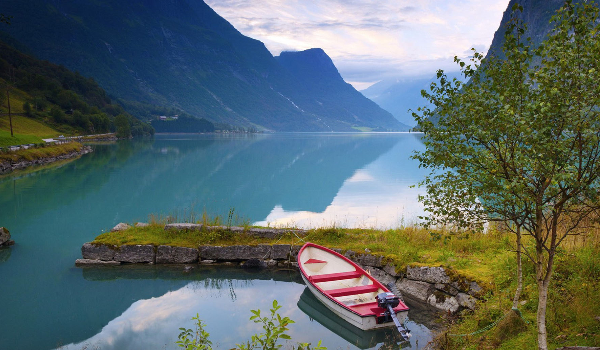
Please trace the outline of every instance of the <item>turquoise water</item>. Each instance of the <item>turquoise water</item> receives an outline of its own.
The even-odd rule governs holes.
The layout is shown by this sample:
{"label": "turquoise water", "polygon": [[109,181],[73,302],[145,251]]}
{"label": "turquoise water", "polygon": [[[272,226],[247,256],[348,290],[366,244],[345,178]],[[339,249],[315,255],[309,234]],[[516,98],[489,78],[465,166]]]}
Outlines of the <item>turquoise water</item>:
{"label": "turquoise water", "polygon": [[[0,313],[0,327],[3,331],[0,349],[51,349],[66,345],[78,349],[93,343],[103,349],[172,349],[180,326],[191,326],[190,318],[198,312],[207,323],[214,340],[227,348],[255,330],[247,320],[251,307],[267,310],[273,298],[284,304],[283,312],[306,322],[298,322],[292,330],[298,341],[309,341],[307,335],[321,339],[330,347],[353,348],[348,341],[304,314],[297,306],[304,289],[294,272],[287,273],[288,279],[235,273],[228,278],[224,272],[198,269],[189,274],[163,267],[119,269],[78,269],[72,264],[80,255],[81,245],[120,222],[147,221],[150,214],[183,216],[191,210],[226,216],[230,209],[248,221],[273,226],[288,224],[304,227],[329,225],[388,228],[414,222],[422,210],[416,199],[418,189],[411,188],[424,174],[409,157],[414,149],[423,149],[417,134],[277,134],[240,136],[214,135],[160,135],[151,140],[137,140],[94,146],[96,151],[72,162],[26,174],[14,174],[0,178],[0,225],[8,228],[17,244],[0,252],[0,280],[3,309]],[[421,346],[429,335],[424,325],[422,331]]]}

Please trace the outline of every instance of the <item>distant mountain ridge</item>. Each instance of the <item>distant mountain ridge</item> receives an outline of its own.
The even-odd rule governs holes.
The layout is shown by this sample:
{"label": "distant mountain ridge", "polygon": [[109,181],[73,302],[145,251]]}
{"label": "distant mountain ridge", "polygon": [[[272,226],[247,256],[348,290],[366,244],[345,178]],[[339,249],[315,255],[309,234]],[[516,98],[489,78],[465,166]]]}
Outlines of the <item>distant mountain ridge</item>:
{"label": "distant mountain ridge", "polygon": [[[280,64],[282,60],[271,55],[262,42],[244,36],[202,1],[188,0],[173,0],[169,1],[149,0],[56,1],[50,0],[4,0],[2,12],[13,16],[11,25],[0,28],[28,48],[37,56],[92,77],[111,95],[126,101],[138,101],[168,107],[174,107],[197,117],[201,117],[217,122],[280,131],[350,131],[359,129],[378,130],[402,130],[407,128],[380,107],[361,96],[341,79],[312,84],[300,78],[306,76]],[[333,64],[329,67],[319,66],[319,73],[313,72],[312,76],[324,78],[340,76]],[[309,60],[314,52],[289,54]],[[323,95],[320,89],[325,86],[337,91]],[[330,72],[323,74],[326,67]]]}

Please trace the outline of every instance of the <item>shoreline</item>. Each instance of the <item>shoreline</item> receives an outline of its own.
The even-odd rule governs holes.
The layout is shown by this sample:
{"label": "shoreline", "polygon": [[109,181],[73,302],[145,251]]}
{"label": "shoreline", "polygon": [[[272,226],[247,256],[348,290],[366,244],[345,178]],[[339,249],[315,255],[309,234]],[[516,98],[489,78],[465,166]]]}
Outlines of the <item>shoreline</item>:
{"label": "shoreline", "polygon": [[41,165],[45,165],[56,162],[62,160],[66,160],[71,159],[93,152],[93,150],[90,146],[82,145],[80,151],[72,151],[50,156],[37,158],[32,160],[28,160],[20,156],[17,160],[8,160],[0,161],[0,175],[5,175],[13,172],[14,171],[23,170],[33,166]]}

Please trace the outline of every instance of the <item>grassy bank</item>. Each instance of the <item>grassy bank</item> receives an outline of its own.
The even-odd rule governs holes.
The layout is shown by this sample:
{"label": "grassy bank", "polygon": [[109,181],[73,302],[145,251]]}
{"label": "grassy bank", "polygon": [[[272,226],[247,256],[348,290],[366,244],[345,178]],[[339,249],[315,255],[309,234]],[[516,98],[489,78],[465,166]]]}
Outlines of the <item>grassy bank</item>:
{"label": "grassy bank", "polygon": [[13,145],[17,145],[35,143],[43,143],[42,138],[49,138],[58,136],[61,133],[37,120],[19,115],[13,115],[12,117],[13,131],[14,137],[11,137],[10,132],[10,124],[8,116],[6,115],[0,117],[0,147],[4,147]]}
{"label": "grassy bank", "polygon": [[[439,349],[536,349],[537,331],[535,325],[537,305],[537,295],[533,265],[527,260],[524,264],[524,288],[520,308],[524,318],[509,314],[516,286],[516,264],[514,238],[511,234],[492,230],[486,234],[457,235],[449,232],[433,231],[412,227],[385,231],[331,228],[308,230],[304,236],[289,234],[277,241],[241,235],[235,235],[225,230],[213,232],[203,231],[171,232],[163,230],[164,220],[152,219],[149,227],[135,227],[125,231],[102,233],[94,242],[118,245],[125,244],[146,244],[196,247],[202,244],[226,245],[243,244],[303,244],[300,239],[331,247],[362,252],[366,249],[373,254],[381,255],[401,269],[408,265],[445,266],[453,272],[479,282],[487,291],[476,311],[465,311],[460,315],[448,318],[448,335],[442,333],[437,340]],[[572,238],[561,251],[551,288],[548,317],[548,329],[551,349],[568,345],[600,346],[600,285],[600,232],[594,231],[588,234]],[[473,333],[493,323],[508,313],[507,317],[489,331],[467,336],[455,336],[451,335]],[[222,220],[211,222],[204,218],[195,222],[210,224],[223,224]]]}
{"label": "grassy bank", "polygon": [[24,150],[19,150],[14,152],[0,153],[0,162],[9,161],[15,162],[22,161],[31,161],[43,158],[55,157],[66,154],[79,151],[82,149],[83,145],[77,142],[71,142],[66,144],[54,145],[48,145],[48,146],[32,148]]}

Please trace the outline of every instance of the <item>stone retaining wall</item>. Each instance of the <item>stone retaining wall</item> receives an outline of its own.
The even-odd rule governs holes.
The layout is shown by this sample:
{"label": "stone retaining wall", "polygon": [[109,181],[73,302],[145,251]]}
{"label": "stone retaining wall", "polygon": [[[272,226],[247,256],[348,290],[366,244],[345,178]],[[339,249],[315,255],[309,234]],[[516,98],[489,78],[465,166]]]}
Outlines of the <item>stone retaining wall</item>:
{"label": "stone retaining wall", "polygon": [[89,153],[93,151],[91,147],[87,146],[83,146],[81,150],[77,152],[73,152],[61,155],[55,157],[51,157],[41,158],[30,161],[26,161],[24,160],[16,162],[8,161],[0,162],[0,175],[9,173],[13,171],[26,168],[30,166],[48,164],[56,161],[68,159],[80,156]]}
{"label": "stone retaining wall", "polygon": [[[253,246],[246,245],[220,246],[203,245],[196,248],[144,245],[131,245],[113,246],[85,243],[82,247],[82,258],[76,261],[76,266],[95,265],[117,265],[125,263],[174,264],[203,264],[236,263],[244,266],[279,267],[297,266],[296,258],[301,246],[297,245],[281,244],[268,245],[264,244]],[[382,256],[358,253],[350,250],[344,252],[338,249],[334,249],[366,269],[374,277],[382,283],[388,285],[393,284],[403,295],[431,305],[437,309],[453,313],[465,308],[474,309],[478,299],[484,291],[479,284],[454,275],[442,267],[408,266],[405,270],[399,271],[392,264],[385,264]],[[262,237],[276,238],[291,230],[267,229],[246,229],[239,227],[229,227],[232,232],[252,234]],[[195,224],[170,224],[165,226],[165,230],[201,230],[203,225]],[[126,229],[129,225],[119,224],[113,230]],[[227,227],[214,227],[203,227],[207,230],[227,229]]]}

